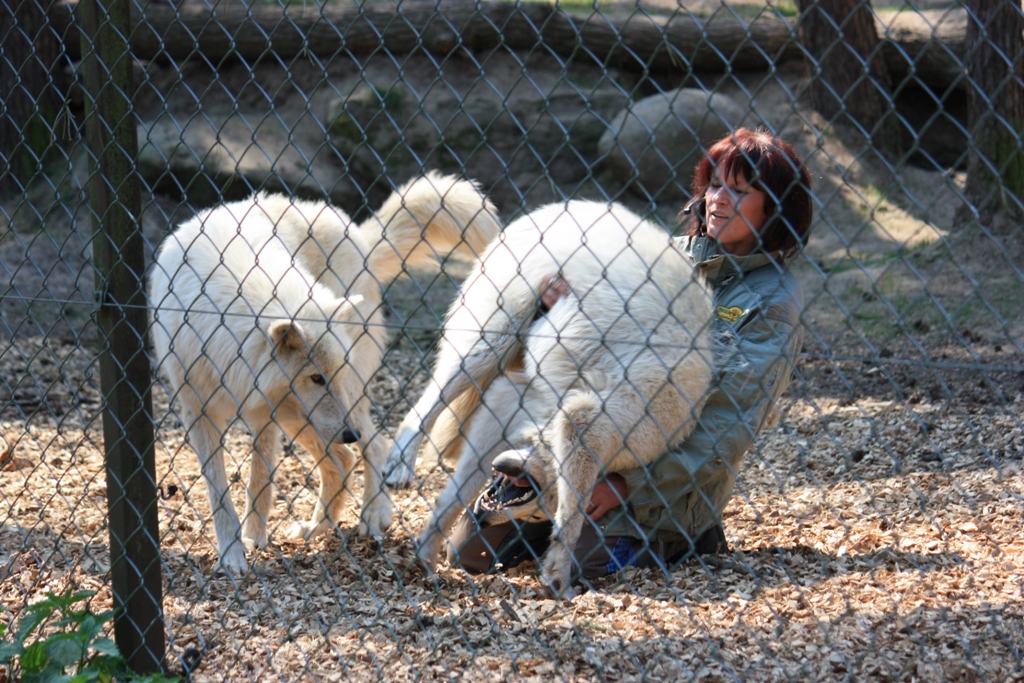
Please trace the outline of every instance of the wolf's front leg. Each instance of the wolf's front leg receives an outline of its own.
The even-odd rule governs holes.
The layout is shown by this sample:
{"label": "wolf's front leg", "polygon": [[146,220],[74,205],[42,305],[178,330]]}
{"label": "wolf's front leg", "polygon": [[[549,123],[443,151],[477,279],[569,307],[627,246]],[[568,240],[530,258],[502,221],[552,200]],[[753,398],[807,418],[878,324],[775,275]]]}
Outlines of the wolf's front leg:
{"label": "wolf's front leg", "polygon": [[347,499],[347,473],[353,469],[355,464],[355,456],[345,444],[325,445],[322,439],[310,430],[305,430],[295,438],[314,457],[320,481],[316,504],[309,520],[304,522],[294,522],[285,535],[294,540],[309,540],[322,534],[334,527]]}
{"label": "wolf's front leg", "polygon": [[422,432],[423,426],[422,421],[414,408],[405,418],[399,427],[397,436],[386,458],[383,470],[383,479],[387,485],[396,488],[409,488],[415,480],[415,466],[423,436]]}
{"label": "wolf's front leg", "polygon": [[267,525],[274,498],[273,475],[276,469],[281,449],[281,431],[277,425],[271,422],[255,428],[254,449],[250,466],[247,505],[243,518],[241,539],[248,550],[263,549],[268,543]]}
{"label": "wolf's front leg", "polygon": [[599,467],[593,456],[584,449],[576,448],[565,462],[561,463],[558,481],[558,503],[556,510],[551,545],[543,563],[543,580],[556,598],[571,599],[575,594],[571,584],[576,564],[575,556],[576,548],[586,517],[585,512],[589,505],[592,490],[597,480]]}
{"label": "wolf's front leg", "polygon": [[361,519],[358,529],[358,535],[379,537],[391,526],[393,519],[393,503],[383,479],[383,474],[389,451],[390,441],[382,431],[375,429],[368,411],[362,411],[356,420],[356,425],[361,434],[366,435],[370,438],[363,446],[363,498],[361,510]]}
{"label": "wolf's front leg", "polygon": [[223,431],[208,416],[202,415],[195,419],[189,415],[183,415],[188,426],[188,438],[199,459],[207,488],[217,541],[219,561],[217,567],[235,576],[243,575],[249,570],[241,534],[241,526],[230,495],[221,436]]}
{"label": "wolf's front leg", "polygon": [[571,584],[574,571],[576,546],[581,533],[592,491],[603,463],[607,461],[607,452],[615,452],[617,443],[612,432],[603,433],[600,418],[604,415],[601,398],[592,392],[582,391],[570,394],[553,420],[553,427],[549,434],[558,474],[558,503],[556,507],[551,547],[543,562],[543,580],[556,597],[570,599],[574,594]]}

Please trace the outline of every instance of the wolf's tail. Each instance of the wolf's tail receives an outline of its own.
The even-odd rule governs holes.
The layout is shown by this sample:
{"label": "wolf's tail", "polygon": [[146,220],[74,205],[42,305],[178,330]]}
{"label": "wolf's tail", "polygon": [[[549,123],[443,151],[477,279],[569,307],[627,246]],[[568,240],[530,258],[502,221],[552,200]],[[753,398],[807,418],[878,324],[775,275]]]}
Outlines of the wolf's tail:
{"label": "wolf's tail", "polygon": [[405,267],[418,268],[436,266],[438,260],[454,252],[473,258],[478,257],[501,230],[494,207],[474,182],[434,172],[430,172],[401,187],[389,197],[378,211],[359,226],[360,232],[368,238],[373,246],[367,257],[367,266],[381,284],[386,284],[400,275]]}

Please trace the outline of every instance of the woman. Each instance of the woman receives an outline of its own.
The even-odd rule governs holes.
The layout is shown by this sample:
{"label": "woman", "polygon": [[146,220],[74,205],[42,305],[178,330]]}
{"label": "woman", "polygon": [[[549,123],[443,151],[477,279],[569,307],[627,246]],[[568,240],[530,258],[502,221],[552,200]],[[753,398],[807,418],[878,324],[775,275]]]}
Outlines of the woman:
{"label": "woman", "polygon": [[[802,292],[798,281],[786,268],[787,261],[805,245],[812,218],[810,178],[791,146],[763,131],[740,129],[712,146],[697,167],[692,187],[694,199],[681,212],[688,229],[683,238],[686,250],[713,287],[717,310],[716,331],[721,343],[715,359],[718,371],[696,429],[681,446],[672,449],[648,466],[610,475],[595,486],[587,512],[595,523],[586,527],[575,550],[581,573],[590,579],[603,576],[629,566],[654,567],[676,562],[692,554],[720,553],[728,550],[720,518],[731,495],[743,457],[761,430],[777,418],[776,402],[789,384],[794,358],[801,345]],[[550,533],[551,523],[495,525],[481,529],[472,515],[465,515],[453,531],[448,558],[473,573],[512,566],[544,554]],[[570,292],[570,284],[555,276],[540,297],[543,311]]]}

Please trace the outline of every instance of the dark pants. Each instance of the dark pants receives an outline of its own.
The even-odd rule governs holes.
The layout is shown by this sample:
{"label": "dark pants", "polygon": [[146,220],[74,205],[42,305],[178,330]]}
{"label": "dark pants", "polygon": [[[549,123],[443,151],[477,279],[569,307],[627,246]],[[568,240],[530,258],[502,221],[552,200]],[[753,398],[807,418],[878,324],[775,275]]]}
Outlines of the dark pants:
{"label": "dark pants", "polygon": [[[728,547],[721,524],[707,530],[691,544],[685,540],[667,543],[658,541],[648,542],[630,537],[605,537],[593,524],[585,523],[575,551],[576,573],[588,578],[600,578],[626,567],[653,568],[667,566],[686,558],[690,554],[718,554],[728,552]],[[507,570],[527,560],[538,560],[548,548],[553,525],[549,522],[533,523],[507,523],[481,528],[472,514],[466,513],[458,522],[452,532],[448,552],[449,564],[460,566],[471,574]]]}

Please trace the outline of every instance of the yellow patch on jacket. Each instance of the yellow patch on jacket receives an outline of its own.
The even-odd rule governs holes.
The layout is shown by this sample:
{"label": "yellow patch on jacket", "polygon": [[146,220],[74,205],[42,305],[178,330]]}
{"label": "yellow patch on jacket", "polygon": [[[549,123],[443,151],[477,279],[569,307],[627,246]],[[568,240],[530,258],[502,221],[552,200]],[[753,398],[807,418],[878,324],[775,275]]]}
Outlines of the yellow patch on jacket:
{"label": "yellow patch on jacket", "polygon": [[717,316],[722,319],[730,323],[734,323],[742,317],[747,311],[746,311],[739,307],[728,307],[719,306],[717,309]]}

